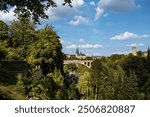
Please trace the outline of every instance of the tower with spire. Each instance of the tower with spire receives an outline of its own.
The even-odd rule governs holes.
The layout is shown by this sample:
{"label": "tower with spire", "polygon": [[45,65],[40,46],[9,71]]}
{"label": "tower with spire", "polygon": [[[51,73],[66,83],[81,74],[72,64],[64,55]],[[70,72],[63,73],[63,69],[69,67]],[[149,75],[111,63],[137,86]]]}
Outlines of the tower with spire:
{"label": "tower with spire", "polygon": [[77,47],[76,50],[76,58],[79,59],[85,59],[86,57],[87,56],[79,51],[79,47]]}
{"label": "tower with spire", "polygon": [[80,52],[79,51],[79,47],[77,47],[76,50],[76,56],[78,56]]}

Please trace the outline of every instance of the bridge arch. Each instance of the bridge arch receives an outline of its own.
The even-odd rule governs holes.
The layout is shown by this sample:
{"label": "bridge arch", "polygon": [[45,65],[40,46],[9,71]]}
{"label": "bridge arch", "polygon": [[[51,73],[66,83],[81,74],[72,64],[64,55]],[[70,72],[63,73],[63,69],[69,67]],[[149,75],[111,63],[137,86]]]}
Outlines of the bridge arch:
{"label": "bridge arch", "polygon": [[91,66],[91,65],[93,61],[94,60],[65,60],[64,63],[64,65],[69,64],[73,64],[71,63],[76,64],[81,64],[89,68],[90,70]]}

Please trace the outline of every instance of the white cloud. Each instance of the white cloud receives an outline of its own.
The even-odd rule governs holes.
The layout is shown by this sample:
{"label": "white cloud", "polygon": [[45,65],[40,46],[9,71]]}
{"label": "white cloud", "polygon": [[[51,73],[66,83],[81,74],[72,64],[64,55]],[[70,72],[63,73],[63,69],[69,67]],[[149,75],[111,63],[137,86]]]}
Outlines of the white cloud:
{"label": "white cloud", "polygon": [[64,3],[64,0],[55,0],[55,1],[57,5],[57,7],[55,8],[49,8],[45,13],[49,16],[49,20],[55,20],[63,18],[65,18],[70,15],[74,14],[78,12],[78,8],[82,6],[84,4],[84,0],[73,0],[72,2],[72,6],[74,6],[70,8],[70,7],[66,5],[65,6],[61,5]]}
{"label": "white cloud", "polygon": [[72,44],[71,43],[70,41],[67,41],[60,39],[61,44],[66,44],[64,45],[68,44]]}
{"label": "white cloud", "polygon": [[[78,12],[78,8],[82,6],[84,4],[84,0],[73,0],[72,2],[72,6],[74,6],[70,8],[68,5],[63,6],[62,4],[64,3],[64,0],[55,0],[55,1],[57,5],[56,9],[54,6],[54,8],[50,7],[47,11],[44,12],[49,16],[49,20],[55,20],[63,18],[65,18],[69,15],[70,15],[74,14]],[[9,12],[10,13],[6,13],[0,12],[0,19],[6,21],[13,21],[11,20],[15,19],[14,13],[15,14],[14,12],[13,12],[15,8],[11,8]],[[42,22],[44,22],[46,21],[42,19]]]}
{"label": "white cloud", "polygon": [[84,49],[93,49],[102,48],[103,46],[104,45],[96,44],[84,44],[80,45],[72,44],[65,47],[68,49],[76,49],[78,47]]}
{"label": "white cloud", "polygon": [[144,44],[142,43],[136,44],[138,43],[131,43],[133,44],[128,44],[125,46],[132,47],[134,46],[139,47],[144,46]]}
{"label": "white cloud", "polygon": [[80,38],[79,41],[80,43],[84,43],[86,41],[82,38]]}
{"label": "white cloud", "polygon": [[99,7],[96,8],[96,12],[95,19],[94,18],[95,22],[97,20],[101,17],[103,16],[104,11],[105,10]]}
{"label": "white cloud", "polygon": [[135,2],[135,0],[100,0],[97,5],[95,19],[98,20],[101,16],[102,18],[105,9],[112,11],[119,12],[124,12],[129,11],[135,8],[136,7]]}
{"label": "white cloud", "polygon": [[113,11],[122,12],[131,10],[136,7],[135,2],[135,0],[100,0],[99,4],[98,2],[99,7]]}
{"label": "white cloud", "polygon": [[[79,7],[83,5],[84,4],[84,0],[73,0],[72,3],[73,7]],[[61,0],[59,0],[59,1],[60,1]]]}
{"label": "white cloud", "polygon": [[102,48],[103,46],[99,44],[91,45],[93,44],[86,44],[82,45],[79,45],[80,48],[89,49],[94,48],[94,49],[98,48]]}
{"label": "white cloud", "polygon": [[118,35],[111,37],[111,40],[122,40],[133,39],[142,38],[146,38],[150,37],[150,34],[146,35],[147,34],[142,35],[138,35],[130,32],[126,32],[122,33]]}
{"label": "white cloud", "polygon": [[76,49],[78,46],[74,44],[72,44],[65,47],[68,49]]}
{"label": "white cloud", "polygon": [[91,1],[90,4],[91,6],[95,6],[96,5],[94,1]]}
{"label": "white cloud", "polygon": [[82,16],[75,16],[73,21],[72,19],[69,23],[70,25],[75,26],[82,24],[85,24],[89,22],[87,19]]}
{"label": "white cloud", "polygon": [[59,39],[61,44],[65,43],[64,42],[64,40],[60,39]]}
{"label": "white cloud", "polygon": [[133,33],[129,32],[124,32],[126,33],[122,33],[111,38],[113,40],[126,40],[132,38],[137,38],[137,35]]}
{"label": "white cloud", "polygon": [[13,7],[13,9],[12,7],[8,13],[0,12],[0,19],[6,21],[11,21],[17,18],[13,15],[15,15],[14,11],[15,7]]}
{"label": "white cloud", "polygon": [[145,46],[143,45],[145,44],[142,43],[138,44],[138,46]]}

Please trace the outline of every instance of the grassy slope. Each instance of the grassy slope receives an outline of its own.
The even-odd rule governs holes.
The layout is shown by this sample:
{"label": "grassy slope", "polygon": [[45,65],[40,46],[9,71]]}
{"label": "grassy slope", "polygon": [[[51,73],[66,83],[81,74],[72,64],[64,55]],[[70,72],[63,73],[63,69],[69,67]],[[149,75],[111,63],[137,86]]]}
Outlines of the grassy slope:
{"label": "grassy slope", "polygon": [[16,75],[5,73],[7,72],[0,72],[0,100],[6,100],[4,99],[11,100],[21,100],[25,99],[25,97],[23,93],[23,87],[22,85],[18,83],[18,77],[14,76]]}

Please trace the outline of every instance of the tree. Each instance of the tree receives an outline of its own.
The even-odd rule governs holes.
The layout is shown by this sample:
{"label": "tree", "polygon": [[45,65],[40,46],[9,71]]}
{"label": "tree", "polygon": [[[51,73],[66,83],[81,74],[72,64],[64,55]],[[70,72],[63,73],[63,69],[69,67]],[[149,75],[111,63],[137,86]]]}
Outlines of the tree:
{"label": "tree", "polygon": [[28,85],[27,83],[27,87],[26,85],[23,87],[26,87],[26,91],[28,91],[26,93],[28,98],[31,99],[38,99],[43,100],[50,99],[48,100],[53,99],[55,99],[55,97],[57,86],[56,84],[49,74],[46,75],[42,77],[44,78],[42,78],[37,80],[34,76],[34,75],[32,76],[30,81]]}
{"label": "tree", "polygon": [[142,92],[140,95],[139,91],[137,77],[134,71],[130,71],[129,76],[127,76],[121,66],[117,65],[117,68],[113,71],[114,77],[114,86],[115,90],[114,94],[113,99],[122,100],[132,100],[141,99],[143,98],[142,96]]}
{"label": "tree", "polygon": [[142,88],[145,83],[147,80],[148,79],[147,74],[147,70],[146,70],[147,68],[145,66],[145,62],[146,62],[145,58],[144,58],[137,56],[128,56],[123,62],[122,67],[125,72],[127,76],[130,76],[130,72],[135,72],[135,73],[137,76],[139,88]]}
{"label": "tree", "polygon": [[101,59],[97,59],[93,61],[91,68],[91,73],[90,71],[91,76],[90,83],[93,88],[93,92],[94,92],[95,99],[112,99],[114,94],[114,88],[113,84],[114,84],[113,82],[114,80],[111,68],[107,65],[107,63],[100,60]]}
{"label": "tree", "polygon": [[137,53],[137,57],[138,56],[142,57],[142,51],[138,51]]}
{"label": "tree", "polygon": [[48,28],[46,29],[42,29],[38,31],[38,40],[31,44],[30,47],[30,54],[28,58],[28,62],[33,65],[39,65],[41,68],[43,72],[43,75],[45,75],[55,70],[55,68],[61,71],[62,75],[63,73],[63,54],[61,50],[62,50],[62,46],[60,42],[59,37],[56,33],[52,28]]}
{"label": "tree", "polygon": [[125,55],[114,54],[110,56],[110,58],[112,61],[121,60],[124,56]]}
{"label": "tree", "polygon": [[150,76],[144,86],[145,98],[145,99],[150,100]]}
{"label": "tree", "polygon": [[[39,18],[47,18],[49,17],[45,14],[45,10],[46,10],[50,7],[56,7],[57,5],[54,0],[35,0],[37,1],[33,0],[1,0],[0,3],[0,11],[8,12],[10,8],[11,7],[15,7],[15,13],[20,16],[27,17],[32,17],[32,18],[35,22],[39,22]],[[70,6],[71,6],[71,1],[73,0],[64,0],[64,4],[63,5],[67,4],[66,3]]]}
{"label": "tree", "polygon": [[89,99],[88,98],[90,94],[90,89],[91,91],[90,87],[90,83],[89,85],[90,81],[90,77],[91,77],[89,72],[84,72],[84,73],[79,79],[78,87],[79,91],[82,95],[83,97],[81,98],[85,99]]}
{"label": "tree", "polygon": [[65,67],[67,71],[72,72],[73,72],[78,69],[77,68],[76,64],[67,64]]}
{"label": "tree", "polygon": [[0,60],[5,60],[7,55],[7,50],[3,44],[3,43],[0,42]]}
{"label": "tree", "polygon": [[9,27],[8,25],[1,20],[0,21],[0,41],[4,41],[8,39]]}
{"label": "tree", "polygon": [[148,46],[147,54],[147,58],[150,59],[150,48]]}
{"label": "tree", "polygon": [[115,82],[114,81],[115,85],[114,83],[115,91],[114,96],[113,96],[115,100],[121,100],[122,99],[123,100],[124,99],[123,92],[123,88],[125,76],[125,72],[123,70],[120,66],[117,66],[117,68],[114,72]]}
{"label": "tree", "polygon": [[30,21],[30,19],[28,18],[18,17],[18,19],[13,21],[10,26],[10,31],[11,41],[12,45],[11,43],[10,47],[16,48],[20,47],[26,49],[27,49],[27,46],[31,44],[31,43],[37,39],[35,31],[35,27],[36,28],[34,23]]}
{"label": "tree", "polygon": [[61,74],[60,70],[55,69],[54,72],[53,72],[48,75],[52,78],[56,85],[54,86],[56,87],[55,90],[55,99],[59,99],[57,100],[63,99],[67,99],[68,98],[67,95],[67,90],[65,88],[65,83],[64,78]]}
{"label": "tree", "polygon": [[9,37],[7,41],[3,41],[3,43],[7,49],[8,50],[8,54],[7,59],[10,60],[25,60],[27,56],[29,51],[28,52],[28,48],[31,43],[37,39],[35,28],[35,24],[28,19],[30,18],[26,18],[20,17],[18,19],[13,21],[9,27],[9,31],[8,35]]}
{"label": "tree", "polygon": [[[31,90],[27,89],[28,91],[28,93],[27,94],[29,98],[34,99],[56,99],[54,100],[68,99],[67,90],[66,88],[65,90],[65,85],[64,78],[61,74],[59,70],[55,69],[53,72],[46,74],[48,75],[41,76],[43,77],[37,80],[37,78],[33,75],[32,74],[31,82],[28,84],[27,84],[30,89]],[[27,78],[26,81],[28,80]]]}
{"label": "tree", "polygon": [[122,94],[124,98],[122,99],[127,100],[137,100],[138,99],[139,91],[138,87],[137,76],[136,77],[135,72],[130,72],[130,76],[129,77],[125,77],[123,85],[123,89]]}

